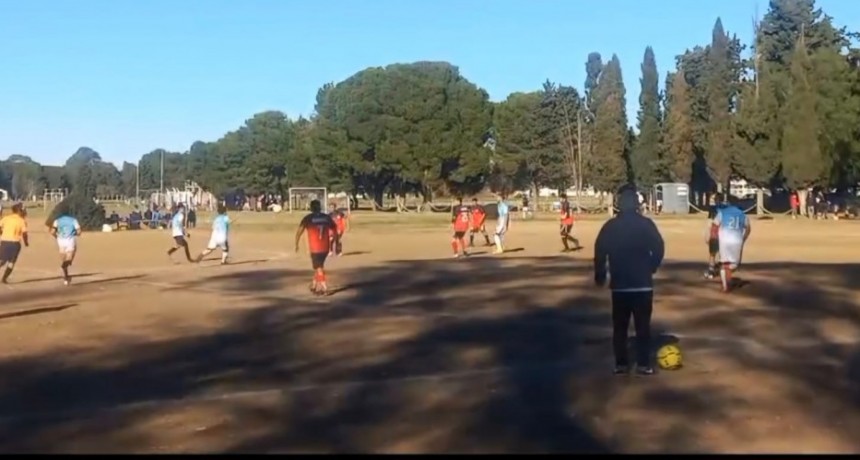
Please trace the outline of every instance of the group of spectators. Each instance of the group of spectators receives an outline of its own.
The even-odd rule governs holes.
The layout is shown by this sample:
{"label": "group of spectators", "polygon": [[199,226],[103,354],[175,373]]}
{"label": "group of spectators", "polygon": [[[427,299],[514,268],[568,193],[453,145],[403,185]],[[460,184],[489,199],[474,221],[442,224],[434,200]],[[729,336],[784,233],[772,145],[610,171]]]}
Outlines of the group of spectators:
{"label": "group of spectators", "polygon": [[[141,212],[138,206],[135,206],[133,210],[126,216],[122,216],[114,209],[107,218],[107,222],[115,231],[125,227],[130,230],[139,230],[143,228],[156,229],[163,229],[168,227],[173,213],[172,209],[163,209],[156,205],[152,205]],[[191,228],[196,227],[197,216],[196,211],[193,207],[188,207],[188,213],[186,218],[187,226]]]}

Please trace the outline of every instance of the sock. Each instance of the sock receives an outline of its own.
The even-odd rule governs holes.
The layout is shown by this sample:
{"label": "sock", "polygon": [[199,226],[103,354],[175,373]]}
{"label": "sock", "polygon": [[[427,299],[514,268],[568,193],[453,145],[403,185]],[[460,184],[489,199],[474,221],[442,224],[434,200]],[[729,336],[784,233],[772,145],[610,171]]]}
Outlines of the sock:
{"label": "sock", "polygon": [[498,235],[494,235],[494,238],[496,246],[498,251],[502,251],[502,244],[501,237]]}
{"label": "sock", "polygon": [[68,261],[63,261],[61,265],[61,268],[63,272],[64,278],[67,279],[69,278],[68,267],[70,266],[70,262]]}
{"label": "sock", "polygon": [[490,236],[485,233],[484,232],[484,237],[488,246],[491,245],[491,242],[489,237]]}
{"label": "sock", "polygon": [[221,258],[221,262],[224,263],[227,261],[228,257],[228,252],[223,250]]}
{"label": "sock", "polygon": [[568,240],[567,237],[563,237],[562,240],[563,245],[565,250],[569,250],[570,249],[568,244]]}
{"label": "sock", "polygon": [[4,282],[5,283],[8,279],[12,272],[13,268],[9,266],[7,266],[2,277],[2,282]]}
{"label": "sock", "polygon": [[168,251],[168,255],[172,255],[175,251],[176,252],[178,248],[174,247],[172,248]]}
{"label": "sock", "polygon": [[470,242],[470,247],[473,246],[474,246],[474,233],[472,233],[469,238]]}
{"label": "sock", "polygon": [[458,244],[457,240],[453,240],[451,243],[451,244],[454,254],[458,254],[459,250]]}
{"label": "sock", "polygon": [[462,248],[462,252],[465,253],[467,252],[466,248],[465,239],[460,239],[459,242],[460,247]]}

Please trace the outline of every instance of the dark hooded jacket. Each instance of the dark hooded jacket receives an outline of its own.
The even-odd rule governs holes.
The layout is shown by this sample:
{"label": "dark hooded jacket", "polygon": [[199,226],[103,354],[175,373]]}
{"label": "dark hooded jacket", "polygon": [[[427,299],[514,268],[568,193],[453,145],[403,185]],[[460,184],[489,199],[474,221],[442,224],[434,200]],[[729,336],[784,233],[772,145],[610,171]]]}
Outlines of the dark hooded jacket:
{"label": "dark hooded jacket", "polygon": [[599,233],[595,245],[595,255],[594,264],[596,281],[601,284],[605,281],[608,267],[611,289],[615,291],[641,291],[653,289],[653,275],[661,265],[664,255],[664,242],[660,233],[653,221],[638,212],[638,196],[633,191],[625,191],[620,194],[618,201],[619,213],[604,224]]}

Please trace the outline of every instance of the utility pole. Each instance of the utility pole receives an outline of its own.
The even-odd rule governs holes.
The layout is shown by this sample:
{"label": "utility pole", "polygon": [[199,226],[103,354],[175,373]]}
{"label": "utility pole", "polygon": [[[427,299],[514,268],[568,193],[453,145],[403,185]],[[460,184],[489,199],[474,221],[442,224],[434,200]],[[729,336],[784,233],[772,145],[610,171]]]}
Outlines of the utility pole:
{"label": "utility pole", "polygon": [[139,160],[136,165],[136,194],[135,196],[134,203],[137,204],[140,198],[140,160]]}
{"label": "utility pole", "polygon": [[160,155],[160,192],[163,196],[164,186],[164,150],[161,150]]}

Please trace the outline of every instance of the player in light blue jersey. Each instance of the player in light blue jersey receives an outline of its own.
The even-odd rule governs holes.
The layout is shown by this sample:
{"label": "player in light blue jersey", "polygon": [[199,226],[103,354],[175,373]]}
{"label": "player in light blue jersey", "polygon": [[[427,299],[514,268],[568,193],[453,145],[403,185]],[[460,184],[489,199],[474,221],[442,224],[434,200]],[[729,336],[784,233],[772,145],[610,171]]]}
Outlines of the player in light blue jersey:
{"label": "player in light blue jersey", "polygon": [[171,233],[174,241],[174,245],[167,253],[170,258],[174,252],[175,252],[181,248],[184,250],[188,262],[196,262],[191,256],[189,247],[186,238],[190,238],[190,234],[186,231],[185,224],[185,205],[179,202],[171,219]]}
{"label": "player in light blue jersey", "polygon": [[498,217],[494,237],[496,248],[495,253],[500,254],[504,253],[503,239],[510,227],[510,212],[508,204],[505,201],[503,195],[498,195],[497,210]]}
{"label": "player in light blue jersey", "polygon": [[55,219],[50,229],[50,233],[56,240],[61,258],[61,268],[63,275],[63,280],[65,285],[71,284],[71,277],[69,273],[69,269],[73,263],[76,253],[76,242],[77,238],[81,233],[81,228],[77,218],[65,213]]}
{"label": "player in light blue jersey", "polygon": [[729,292],[736,284],[732,278],[732,273],[740,267],[744,245],[751,231],[750,221],[745,214],[735,203],[732,196],[728,203],[718,209],[716,215],[712,222],[712,232],[716,232],[718,236],[720,263],[720,277],[723,292]]}
{"label": "player in light blue jersey", "polygon": [[231,221],[227,213],[226,205],[219,204],[217,208],[217,216],[213,219],[211,236],[207,247],[200,254],[195,261],[200,262],[206,256],[213,252],[216,248],[221,250],[221,265],[227,264],[229,249],[228,237]]}

